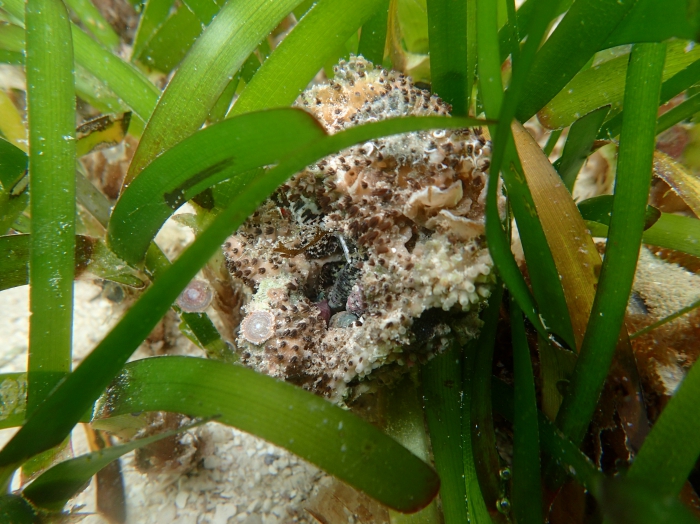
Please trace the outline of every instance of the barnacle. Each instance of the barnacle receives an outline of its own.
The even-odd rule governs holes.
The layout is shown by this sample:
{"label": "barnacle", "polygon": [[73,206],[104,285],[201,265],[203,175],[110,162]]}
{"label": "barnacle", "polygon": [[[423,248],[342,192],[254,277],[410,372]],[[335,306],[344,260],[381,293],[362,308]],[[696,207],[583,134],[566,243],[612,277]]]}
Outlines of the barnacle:
{"label": "barnacle", "polygon": [[[291,381],[339,401],[360,378],[381,377],[382,381],[446,348],[456,337],[463,341],[477,335],[480,324],[478,314],[493,281],[492,262],[484,241],[484,215],[490,145],[478,128],[416,132],[369,141],[336,153],[301,171],[275,192],[224,244],[224,253],[233,278],[250,296],[236,344],[244,362],[262,372]],[[360,56],[335,66],[335,79],[302,92],[295,105],[312,113],[330,134],[361,123],[408,115],[448,115],[450,107],[435,96],[416,88],[408,76],[374,67]],[[275,319],[273,332],[262,342],[249,336],[250,316],[263,314]],[[271,288],[284,291],[271,295]]]}
{"label": "barnacle", "polygon": [[253,344],[261,344],[270,338],[274,332],[274,316],[268,311],[253,311],[244,318],[241,324],[241,335],[249,342]]}
{"label": "barnacle", "polygon": [[212,290],[206,282],[201,280],[192,280],[187,286],[180,295],[177,300],[177,304],[183,311],[190,312],[201,312],[206,310],[212,302],[213,294]]}

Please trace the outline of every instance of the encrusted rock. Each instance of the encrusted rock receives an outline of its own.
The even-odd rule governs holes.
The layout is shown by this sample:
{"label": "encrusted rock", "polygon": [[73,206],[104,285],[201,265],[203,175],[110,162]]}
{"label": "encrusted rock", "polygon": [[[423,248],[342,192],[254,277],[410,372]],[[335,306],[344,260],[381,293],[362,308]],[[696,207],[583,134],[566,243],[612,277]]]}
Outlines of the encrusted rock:
{"label": "encrusted rock", "polygon": [[[245,363],[265,373],[289,380],[340,401],[349,386],[382,368],[382,377],[426,360],[447,347],[455,337],[466,338],[476,336],[480,324],[478,313],[493,283],[492,262],[485,244],[484,216],[490,145],[478,128],[416,132],[369,141],[327,157],[297,174],[281,187],[227,241],[223,249],[234,281],[249,288],[250,298],[236,343]],[[315,116],[330,134],[361,123],[408,115],[448,115],[450,107],[435,96],[416,88],[409,77],[377,68],[359,56],[335,66],[336,79],[305,91],[295,103]],[[274,319],[274,329],[265,340],[249,336],[255,314]]]}
{"label": "encrusted rock", "polygon": [[[671,396],[680,384],[688,370],[693,366],[700,356],[700,349],[695,341],[700,337],[700,311],[695,309],[631,341],[642,380],[647,390],[659,396]],[[636,271],[632,294],[628,305],[626,322],[630,333],[640,330],[670,316],[700,300],[700,276],[691,272],[676,264],[667,262],[657,257],[647,247],[642,247]]]}

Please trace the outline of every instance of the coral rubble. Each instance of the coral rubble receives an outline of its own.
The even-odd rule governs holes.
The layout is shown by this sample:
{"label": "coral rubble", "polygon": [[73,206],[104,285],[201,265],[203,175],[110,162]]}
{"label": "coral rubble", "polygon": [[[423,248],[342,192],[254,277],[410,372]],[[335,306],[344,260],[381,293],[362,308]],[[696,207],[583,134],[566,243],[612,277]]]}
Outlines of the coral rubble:
{"label": "coral rubble", "polygon": [[[677,264],[667,262],[657,257],[647,247],[642,247],[636,271],[632,294],[627,310],[626,324],[631,333],[636,332],[672,315],[700,300],[700,276],[688,271]],[[668,397],[674,393],[688,370],[697,360],[700,354],[696,341],[700,333],[700,312],[696,309],[633,340],[632,344],[642,380],[648,393]]]}
{"label": "coral rubble", "polygon": [[[384,379],[445,349],[454,339],[475,337],[480,324],[477,315],[492,282],[492,261],[485,244],[484,213],[490,145],[478,128],[416,132],[374,140],[347,149],[311,165],[284,184],[225,242],[224,253],[234,280],[250,295],[236,343],[244,362],[262,372],[294,382],[339,401],[347,392],[347,385],[371,374]],[[360,56],[335,66],[335,79],[302,92],[295,105],[312,113],[331,134],[354,125],[406,115],[449,115],[449,106],[427,92],[416,88],[408,76],[374,67]]]}

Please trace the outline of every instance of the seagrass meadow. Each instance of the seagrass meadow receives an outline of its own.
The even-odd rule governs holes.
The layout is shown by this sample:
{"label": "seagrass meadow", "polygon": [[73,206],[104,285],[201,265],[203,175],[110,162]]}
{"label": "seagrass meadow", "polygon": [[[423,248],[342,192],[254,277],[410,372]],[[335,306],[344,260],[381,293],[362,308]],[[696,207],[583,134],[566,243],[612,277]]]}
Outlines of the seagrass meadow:
{"label": "seagrass meadow", "polygon": [[[689,523],[700,521],[700,251],[700,47],[700,5],[694,0],[0,0],[0,312],[0,394],[0,523],[90,522],[454,524]],[[27,336],[15,334],[9,296],[25,285],[28,292]],[[261,473],[276,478],[279,468],[290,471],[289,486],[263,500],[234,493],[263,493]],[[130,499],[150,485],[170,490],[157,510],[139,511]],[[259,460],[254,471],[226,460],[247,447]],[[109,327],[76,321],[89,310],[110,312]],[[75,341],[94,328],[94,342],[79,350]],[[204,476],[197,493],[184,487]],[[97,499],[84,512],[86,492]],[[87,281],[96,295],[78,292]]]}

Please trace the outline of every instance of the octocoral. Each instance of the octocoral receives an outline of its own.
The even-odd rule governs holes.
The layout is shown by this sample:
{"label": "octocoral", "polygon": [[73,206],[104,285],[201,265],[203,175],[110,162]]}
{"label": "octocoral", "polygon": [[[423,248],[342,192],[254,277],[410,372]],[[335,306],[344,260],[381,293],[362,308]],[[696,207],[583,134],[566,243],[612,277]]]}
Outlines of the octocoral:
{"label": "octocoral", "polygon": [[[224,251],[232,277],[251,296],[236,344],[245,363],[265,373],[290,380],[340,401],[348,385],[381,369],[383,379],[446,348],[456,336],[473,338],[479,331],[478,313],[493,281],[491,259],[485,244],[484,213],[491,145],[478,128],[409,133],[370,141],[332,155],[296,174],[271,197],[225,242]],[[448,115],[450,107],[435,96],[415,87],[409,77],[377,68],[359,56],[335,66],[335,80],[307,89],[295,104],[312,113],[330,134],[357,124],[408,115]],[[273,332],[263,339],[247,334],[263,314],[268,321],[274,318]]]}

